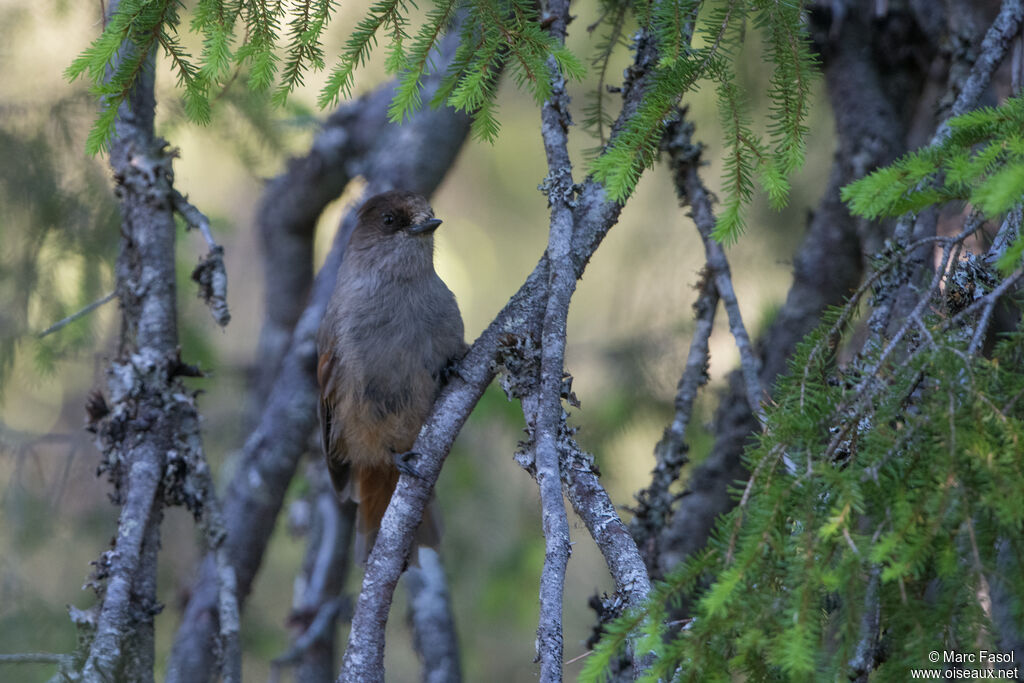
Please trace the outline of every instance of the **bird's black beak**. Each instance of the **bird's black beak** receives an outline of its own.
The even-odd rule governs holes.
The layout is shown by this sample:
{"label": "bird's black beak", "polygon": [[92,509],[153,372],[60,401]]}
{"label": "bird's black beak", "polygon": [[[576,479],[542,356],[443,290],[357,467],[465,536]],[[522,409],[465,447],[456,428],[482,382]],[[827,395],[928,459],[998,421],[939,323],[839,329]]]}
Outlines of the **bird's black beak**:
{"label": "bird's black beak", "polygon": [[433,218],[407,228],[408,233],[415,235],[424,234],[429,234],[436,230],[443,222],[439,219]]}

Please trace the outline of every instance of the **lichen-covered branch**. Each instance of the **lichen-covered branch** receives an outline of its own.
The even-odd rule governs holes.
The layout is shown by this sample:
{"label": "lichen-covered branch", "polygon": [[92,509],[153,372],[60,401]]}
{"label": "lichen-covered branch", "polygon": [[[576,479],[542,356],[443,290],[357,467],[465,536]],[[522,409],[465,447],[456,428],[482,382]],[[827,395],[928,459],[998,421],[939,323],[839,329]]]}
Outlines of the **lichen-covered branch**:
{"label": "lichen-covered branch", "polygon": [[[168,505],[186,505],[203,524],[211,539],[217,536],[216,503],[210,486],[199,434],[199,419],[193,395],[184,388],[178,377],[202,373],[181,361],[178,345],[175,275],[175,209],[184,208],[190,215],[199,213],[193,206],[183,207],[181,197],[173,188],[172,155],[153,133],[154,102],[152,62],[138,77],[130,98],[119,109],[110,157],[122,210],[121,248],[116,267],[116,291],[123,310],[119,350],[107,373],[107,397],[95,392],[88,405],[89,423],[102,455],[100,472],[106,472],[114,488],[114,499],[121,507],[113,548],[102,555],[90,583],[101,600],[89,613],[75,610],[74,620],[82,626],[85,639],[80,672],[83,680],[153,680],[155,656],[153,618],[162,609],[156,599],[157,559],[163,508]],[[224,645],[229,654],[223,668],[225,680],[238,682],[237,615],[233,634],[225,633]],[[121,59],[131,58],[133,45],[123,45]],[[230,618],[230,599],[225,603],[224,614]]]}
{"label": "lichen-covered branch", "polygon": [[[562,604],[566,569],[570,552],[569,526],[563,499],[559,445],[559,435],[564,423],[562,403],[566,325],[570,302],[577,281],[571,270],[570,250],[574,225],[571,208],[574,190],[568,147],[568,130],[571,125],[565,79],[552,57],[548,62],[553,76],[552,92],[541,108],[541,130],[549,173],[543,186],[547,196],[551,214],[547,254],[549,264],[547,296],[541,330],[540,363],[536,413],[532,428],[534,473],[540,492],[545,551],[539,591],[540,612],[536,646],[542,683],[556,683],[562,679],[563,637],[562,628]],[[552,0],[547,7],[550,33],[564,44],[568,15],[568,0]],[[524,414],[528,403],[523,400]]]}

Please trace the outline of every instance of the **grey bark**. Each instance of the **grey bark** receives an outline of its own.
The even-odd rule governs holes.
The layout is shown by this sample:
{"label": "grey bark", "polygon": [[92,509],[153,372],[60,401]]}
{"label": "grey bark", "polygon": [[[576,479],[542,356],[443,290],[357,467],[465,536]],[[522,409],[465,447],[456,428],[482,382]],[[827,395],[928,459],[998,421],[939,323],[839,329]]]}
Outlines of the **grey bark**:
{"label": "grey bark", "polygon": [[338,622],[345,618],[349,610],[347,599],[341,595],[352,561],[351,551],[355,520],[355,504],[351,502],[341,503],[332,486],[323,459],[318,459],[307,467],[306,478],[311,490],[309,495],[293,504],[289,512],[289,528],[306,536],[306,551],[301,568],[294,581],[292,608],[288,618],[292,638],[289,650],[272,661],[275,681],[284,667],[293,667],[295,678],[306,683],[330,683],[336,674],[336,630]]}
{"label": "grey bark", "polygon": [[415,649],[422,663],[422,683],[459,683],[462,679],[458,643],[447,582],[440,555],[432,548],[424,546],[418,549],[417,562],[406,571],[405,586],[409,594],[408,621],[412,628]]}
{"label": "grey bark", "polygon": [[[541,110],[541,133],[544,143],[548,172],[544,185],[550,209],[550,225],[547,252],[549,263],[547,294],[541,331],[539,379],[532,433],[534,474],[540,491],[545,552],[539,591],[540,614],[536,642],[537,658],[540,664],[541,683],[556,683],[562,680],[563,643],[562,620],[565,575],[571,549],[568,520],[563,499],[559,437],[564,428],[562,400],[567,317],[576,282],[571,270],[570,254],[573,229],[572,204],[574,192],[571,164],[568,151],[568,129],[571,124],[565,80],[553,58],[548,61],[553,79],[551,96],[543,103]],[[568,0],[553,0],[548,3],[549,31],[562,45],[565,41],[569,6]],[[523,400],[523,409],[529,425],[529,401]]]}
{"label": "grey bark", "polygon": [[[182,362],[178,346],[175,275],[175,210],[183,211],[184,201],[173,189],[172,156],[165,152],[166,143],[154,137],[153,56],[148,57],[128,99],[119,109],[109,157],[122,207],[121,246],[116,267],[116,292],[122,308],[121,333],[118,355],[107,371],[109,403],[98,392],[89,401],[90,430],[96,434],[102,458],[99,471],[107,473],[114,487],[114,499],[121,507],[113,548],[101,556],[91,582],[101,601],[88,612],[72,609],[72,617],[81,629],[87,650],[79,672],[85,681],[154,680],[154,616],[161,611],[155,588],[163,506],[183,503],[210,528],[216,503],[202,483],[205,466],[194,399],[181,384],[178,376],[197,372]],[[125,42],[117,59],[124,60],[137,56],[133,46]],[[191,218],[202,217],[194,207],[188,207]],[[117,1],[108,10],[117,11]]]}

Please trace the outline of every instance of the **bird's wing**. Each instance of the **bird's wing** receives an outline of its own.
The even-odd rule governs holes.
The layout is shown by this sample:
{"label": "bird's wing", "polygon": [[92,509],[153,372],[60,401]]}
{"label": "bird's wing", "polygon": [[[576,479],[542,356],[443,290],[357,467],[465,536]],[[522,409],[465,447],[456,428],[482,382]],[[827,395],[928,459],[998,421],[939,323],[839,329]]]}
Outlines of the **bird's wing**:
{"label": "bird's wing", "polygon": [[349,477],[350,466],[345,461],[343,450],[343,440],[338,437],[341,429],[336,429],[334,424],[336,417],[334,409],[334,400],[337,377],[334,353],[324,352],[319,355],[317,370],[317,378],[320,389],[318,411],[321,430],[321,443],[327,466],[335,489],[343,500],[352,498]]}

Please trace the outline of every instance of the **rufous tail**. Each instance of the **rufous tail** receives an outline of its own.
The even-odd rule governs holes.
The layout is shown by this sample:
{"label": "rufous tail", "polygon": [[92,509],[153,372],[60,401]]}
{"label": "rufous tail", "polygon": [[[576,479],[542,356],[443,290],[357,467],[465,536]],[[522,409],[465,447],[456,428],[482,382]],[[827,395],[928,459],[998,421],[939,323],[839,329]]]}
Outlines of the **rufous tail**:
{"label": "rufous tail", "polygon": [[[356,543],[357,556],[364,564],[376,539],[382,519],[396,487],[399,477],[399,470],[393,466],[378,468],[354,468],[355,481],[358,498],[359,518]],[[434,502],[431,500],[424,511],[423,518],[414,539],[417,546],[428,546],[436,549],[440,541],[440,528]],[[413,559],[417,555],[413,551]]]}

